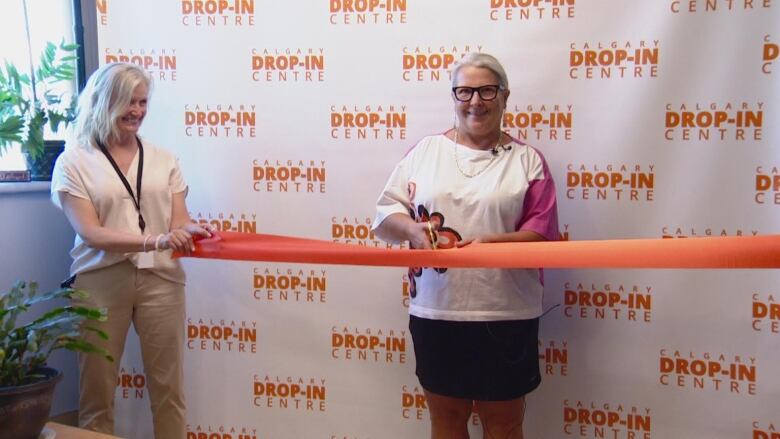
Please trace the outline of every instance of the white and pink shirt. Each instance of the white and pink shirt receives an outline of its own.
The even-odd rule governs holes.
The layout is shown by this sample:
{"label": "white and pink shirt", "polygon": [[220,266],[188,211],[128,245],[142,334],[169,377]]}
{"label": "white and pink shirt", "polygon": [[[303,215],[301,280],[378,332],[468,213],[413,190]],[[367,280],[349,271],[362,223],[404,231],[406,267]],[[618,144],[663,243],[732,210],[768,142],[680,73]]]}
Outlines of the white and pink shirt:
{"label": "white and pink shirt", "polygon": [[[432,221],[438,226],[440,247],[453,246],[455,241],[487,234],[506,233],[521,230],[533,231],[551,240],[559,239],[556,197],[554,184],[544,158],[537,150],[516,140],[497,153],[469,148],[455,143],[442,134],[423,138],[396,166],[378,200],[374,228],[393,213],[404,213],[419,221]],[[535,318],[542,314],[542,285],[540,269],[459,269],[411,268],[410,279],[415,283],[410,305],[410,313],[421,318],[462,321],[491,321]]]}

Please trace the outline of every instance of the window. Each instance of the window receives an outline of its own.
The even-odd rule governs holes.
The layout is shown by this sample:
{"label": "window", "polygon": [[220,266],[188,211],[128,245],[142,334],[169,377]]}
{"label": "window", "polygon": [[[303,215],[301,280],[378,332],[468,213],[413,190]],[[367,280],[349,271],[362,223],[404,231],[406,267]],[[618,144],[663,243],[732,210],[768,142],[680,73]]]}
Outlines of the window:
{"label": "window", "polygon": [[[31,52],[35,66],[48,40],[57,44],[64,38],[66,43],[74,43],[74,0],[26,0],[31,46],[28,53],[27,40],[25,26],[24,0],[3,0],[2,11],[0,15],[0,40],[5,42],[0,50],[0,63],[7,61],[14,64],[21,70],[25,72],[29,71],[29,52]],[[18,146],[11,146],[0,158],[0,170],[26,170],[26,164]],[[45,139],[63,139],[65,135],[64,131],[61,127],[56,135],[45,131]],[[73,91],[76,86],[76,81],[71,84],[62,84]]]}

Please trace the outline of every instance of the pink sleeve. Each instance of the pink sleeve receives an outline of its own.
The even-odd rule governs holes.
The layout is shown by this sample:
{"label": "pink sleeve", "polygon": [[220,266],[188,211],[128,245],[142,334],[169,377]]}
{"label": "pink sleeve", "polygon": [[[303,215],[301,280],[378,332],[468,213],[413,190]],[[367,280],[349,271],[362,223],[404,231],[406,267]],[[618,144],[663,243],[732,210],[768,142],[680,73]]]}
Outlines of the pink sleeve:
{"label": "pink sleeve", "polygon": [[556,193],[554,182],[551,176],[546,162],[539,153],[540,169],[530,174],[531,179],[524,199],[521,217],[516,225],[516,230],[526,230],[535,232],[543,236],[550,241],[556,241],[560,239],[558,224]]}

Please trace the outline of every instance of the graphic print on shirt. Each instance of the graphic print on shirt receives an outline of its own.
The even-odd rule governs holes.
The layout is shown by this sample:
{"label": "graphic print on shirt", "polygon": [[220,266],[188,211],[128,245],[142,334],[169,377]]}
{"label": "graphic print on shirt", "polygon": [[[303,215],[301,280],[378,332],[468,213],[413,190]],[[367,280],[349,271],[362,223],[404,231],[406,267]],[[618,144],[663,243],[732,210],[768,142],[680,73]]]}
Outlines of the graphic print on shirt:
{"label": "graphic print on shirt", "polygon": [[[454,248],[457,242],[462,239],[460,234],[455,230],[449,227],[445,227],[445,218],[443,214],[439,212],[433,212],[431,215],[423,205],[418,205],[416,212],[412,204],[408,210],[412,219],[419,223],[424,223],[430,221],[436,235],[437,249],[447,249]],[[416,278],[421,276],[424,269],[430,267],[410,267],[408,276],[409,280],[409,291],[410,297],[415,298],[417,294],[416,285]],[[413,199],[414,191],[414,186],[411,182],[409,186],[410,194],[410,199]],[[447,272],[447,268],[436,268],[432,268],[439,273]],[[410,242],[410,248],[415,248],[413,247]]]}

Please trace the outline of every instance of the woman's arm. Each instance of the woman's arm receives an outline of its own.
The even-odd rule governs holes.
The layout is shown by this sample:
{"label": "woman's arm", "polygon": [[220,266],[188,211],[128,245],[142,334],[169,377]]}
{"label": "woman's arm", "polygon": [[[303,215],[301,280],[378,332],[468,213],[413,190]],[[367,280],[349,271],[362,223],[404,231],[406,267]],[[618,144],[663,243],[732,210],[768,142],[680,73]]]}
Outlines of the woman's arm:
{"label": "woman's arm", "polygon": [[120,253],[144,251],[144,241],[146,241],[146,250],[154,250],[155,236],[147,237],[114,230],[101,226],[97,214],[91,202],[85,199],[76,197],[66,192],[59,192],[62,209],[71,225],[76,232],[88,246],[96,249]]}
{"label": "woman's arm", "polygon": [[457,247],[463,247],[469,244],[474,243],[506,242],[524,242],[547,241],[546,237],[536,232],[527,230],[521,230],[513,232],[496,234],[487,234],[478,237],[460,241],[456,243]]}
{"label": "woman's arm", "polygon": [[158,236],[152,235],[143,236],[107,228],[101,225],[94,207],[90,201],[73,196],[66,192],[59,192],[62,209],[71,225],[88,246],[101,250],[120,253],[136,252],[171,249],[185,253],[190,253],[194,248],[192,240],[193,234],[208,237],[212,236],[207,230],[189,222],[189,217],[184,200],[184,192],[173,195],[173,210],[172,225],[176,224],[180,227],[173,228],[167,233]]}
{"label": "woman's arm", "polygon": [[172,230],[182,228],[192,222],[186,204],[186,196],[187,190],[172,195],[172,207],[171,224],[170,229]]}

